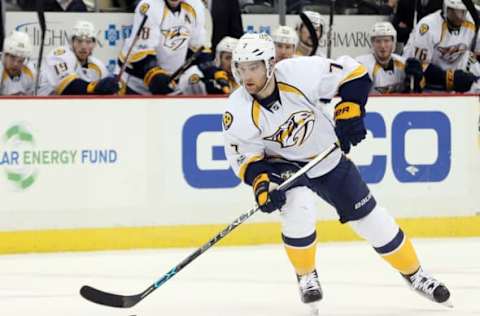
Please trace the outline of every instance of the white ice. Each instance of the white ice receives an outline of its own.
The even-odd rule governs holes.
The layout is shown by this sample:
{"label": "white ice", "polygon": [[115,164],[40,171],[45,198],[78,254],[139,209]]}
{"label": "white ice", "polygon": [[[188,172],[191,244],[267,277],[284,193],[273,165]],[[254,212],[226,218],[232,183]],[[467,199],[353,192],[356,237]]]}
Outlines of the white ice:
{"label": "white ice", "polygon": [[[132,316],[208,316],[295,316],[308,315],[308,308],[300,303],[294,274],[281,245],[250,247],[213,247],[137,305],[129,309],[120,309],[101,306],[85,301],[78,293],[81,286],[87,284],[103,290],[127,294],[135,294],[141,292],[195,249],[153,250],[84,253],[36,254],[0,256],[0,315],[31,316]],[[395,272],[364,242],[319,244],[317,254],[317,266],[325,296],[320,305],[320,315],[419,316],[444,315],[469,316],[480,315],[480,238],[413,240],[425,269],[449,286],[455,308],[450,309],[431,302],[409,290],[402,278]]]}

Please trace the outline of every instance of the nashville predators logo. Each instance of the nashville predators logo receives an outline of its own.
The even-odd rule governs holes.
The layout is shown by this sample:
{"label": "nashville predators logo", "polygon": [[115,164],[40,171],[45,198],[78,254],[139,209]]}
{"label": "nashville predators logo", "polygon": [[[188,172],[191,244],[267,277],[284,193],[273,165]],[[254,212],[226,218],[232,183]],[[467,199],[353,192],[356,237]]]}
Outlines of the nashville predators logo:
{"label": "nashville predators logo", "polygon": [[449,63],[453,63],[461,57],[467,50],[467,45],[463,43],[459,43],[459,44],[446,47],[437,47],[442,59]]}
{"label": "nashville predators logo", "polygon": [[139,10],[141,13],[145,15],[149,9],[150,7],[151,6],[147,3],[144,3],[140,6]]}
{"label": "nashville predators logo", "polygon": [[186,27],[182,26],[176,26],[169,29],[161,31],[164,37],[164,46],[174,51],[181,47],[190,37],[190,33]]}
{"label": "nashville predators logo", "polygon": [[419,30],[420,35],[424,35],[427,31],[428,33],[429,28],[428,24],[423,23],[423,24],[420,25]]}
{"label": "nashville predators logo", "polygon": [[229,129],[233,122],[233,115],[229,112],[228,111],[224,113],[223,118],[223,126],[225,131],[227,131]]}
{"label": "nashville predators logo", "polygon": [[306,140],[310,135],[313,129],[314,124],[315,120],[313,112],[307,111],[301,111],[292,114],[287,120],[286,122],[281,125],[273,135],[263,138],[266,140],[273,141],[279,143],[283,149],[284,148],[295,146],[301,146]]}

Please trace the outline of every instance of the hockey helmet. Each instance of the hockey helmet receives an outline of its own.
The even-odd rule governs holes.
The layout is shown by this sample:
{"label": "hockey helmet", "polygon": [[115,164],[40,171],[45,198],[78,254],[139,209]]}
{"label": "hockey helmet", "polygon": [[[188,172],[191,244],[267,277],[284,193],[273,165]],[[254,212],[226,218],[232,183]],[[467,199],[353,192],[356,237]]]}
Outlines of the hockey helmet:
{"label": "hockey helmet", "polygon": [[232,53],[236,46],[239,40],[235,38],[229,36],[225,36],[218,44],[216,47],[215,56],[215,62],[217,67],[220,67],[220,56],[222,52],[225,52]]}
{"label": "hockey helmet", "polygon": [[4,52],[12,55],[24,58],[30,58],[33,50],[29,35],[27,33],[18,31],[14,31],[9,34],[9,36],[5,38],[4,43]]}
{"label": "hockey helmet", "polygon": [[272,36],[274,43],[292,44],[296,46],[298,45],[298,40],[299,42],[298,36],[294,29],[288,26],[279,26],[273,31]]}
{"label": "hockey helmet", "polygon": [[83,38],[91,38],[96,41],[96,33],[95,26],[91,22],[83,20],[79,20],[81,21],[77,21],[77,22],[73,28],[72,33],[72,39],[76,37]]}
{"label": "hockey helmet", "polygon": [[259,61],[263,61],[266,67],[267,82],[272,77],[274,68],[275,48],[272,38],[267,33],[247,33],[240,38],[237,45],[233,51],[232,58],[232,71],[236,81],[243,85],[238,69],[238,64],[242,62]]}
{"label": "hockey helmet", "polygon": [[374,37],[385,36],[391,36],[393,41],[393,52],[395,49],[397,37],[397,33],[393,25],[389,22],[378,22],[373,25],[370,35],[370,40],[373,42]]}
{"label": "hockey helmet", "polygon": [[467,9],[462,0],[444,0],[443,4],[444,8],[444,13],[448,12],[447,11],[447,8],[450,8],[460,10],[464,10],[466,11]]}

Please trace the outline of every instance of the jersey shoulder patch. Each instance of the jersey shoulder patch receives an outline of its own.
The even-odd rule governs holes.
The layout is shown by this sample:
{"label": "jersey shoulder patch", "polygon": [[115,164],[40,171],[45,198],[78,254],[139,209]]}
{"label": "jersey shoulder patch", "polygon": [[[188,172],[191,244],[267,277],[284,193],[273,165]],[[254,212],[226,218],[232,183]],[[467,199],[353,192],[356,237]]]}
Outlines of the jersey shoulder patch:
{"label": "jersey shoulder patch", "polygon": [[66,51],[63,47],[59,47],[59,48],[54,49],[53,54],[55,56],[61,56],[65,54],[66,52]]}
{"label": "jersey shoulder patch", "polygon": [[150,9],[150,5],[147,3],[145,2],[141,4],[139,8],[139,12],[145,15],[148,11]]}
{"label": "jersey shoulder patch", "polygon": [[226,111],[223,115],[223,126],[225,131],[227,131],[231,126],[233,122],[233,115],[228,111]]}
{"label": "jersey shoulder patch", "polygon": [[419,27],[419,31],[420,35],[423,35],[429,31],[429,25],[425,23],[422,23]]}

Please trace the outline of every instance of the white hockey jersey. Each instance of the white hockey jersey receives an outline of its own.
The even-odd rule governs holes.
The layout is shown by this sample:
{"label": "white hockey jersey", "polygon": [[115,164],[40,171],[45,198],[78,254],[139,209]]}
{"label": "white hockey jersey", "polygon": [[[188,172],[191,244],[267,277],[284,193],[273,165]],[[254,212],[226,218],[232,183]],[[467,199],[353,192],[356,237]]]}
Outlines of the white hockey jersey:
{"label": "white hockey jersey", "polygon": [[373,53],[359,56],[355,59],[360,63],[363,64],[368,70],[369,75],[373,83],[371,90],[371,94],[382,94],[399,92],[403,92],[405,88],[405,74],[404,70],[405,66],[405,60],[400,56],[396,54],[392,54],[390,62],[387,68],[385,68],[378,64]]}
{"label": "white hockey jersey", "polygon": [[[283,60],[276,65],[274,74],[281,101],[277,101],[268,109],[264,107],[247,92],[244,87],[240,87],[229,97],[227,107],[223,117],[223,126],[226,155],[235,173],[243,180],[248,165],[265,157],[280,157],[293,161],[307,162],[319,154],[337,140],[331,116],[326,112],[326,106],[337,93],[339,86],[347,82],[363,76],[367,73],[366,68],[347,55],[334,60],[314,56],[293,58]],[[341,153],[338,149],[308,173],[309,177],[318,177],[332,170],[338,163],[341,157]]]}
{"label": "white hockey jersey", "polygon": [[60,95],[71,82],[77,78],[85,81],[90,82],[102,79],[108,76],[109,72],[103,62],[92,56],[88,57],[88,62],[86,67],[82,67],[82,66],[71,49],[67,47],[60,47],[51,51],[47,57],[46,57],[44,65],[42,67],[39,92],[39,95]]}
{"label": "white hockey jersey", "polygon": [[[209,41],[206,36],[205,19],[205,7],[200,0],[185,0],[180,3],[180,8],[178,12],[172,12],[165,3],[165,1],[153,0],[142,0],[137,6],[134,17],[132,36],[125,42],[119,60],[124,62],[128,50],[134,38],[134,34],[138,28],[145,14],[149,15],[140,37],[133,49],[128,62],[133,63],[142,60],[146,55],[157,55],[158,66],[170,74],[176,71],[186,60],[188,49],[196,50],[201,46],[209,47]],[[138,78],[125,73],[122,77],[129,87],[141,94],[150,94],[147,87],[144,86],[143,78]]]}
{"label": "white hockey jersey", "polygon": [[3,63],[0,63],[0,72],[2,75],[0,83],[0,95],[33,95],[35,86],[35,81],[36,73],[35,69],[34,64],[29,62],[23,66],[21,72],[20,76],[10,77],[4,69]]}
{"label": "white hockey jersey", "polygon": [[[403,57],[407,58],[412,57],[416,57],[423,63],[432,63],[440,67],[444,70],[451,69],[464,69],[468,60],[469,51],[470,45],[474,36],[475,26],[471,21],[465,21],[459,30],[453,32],[448,29],[447,21],[443,17],[440,10],[422,18],[412,32],[404,49]],[[477,43],[477,52],[480,48],[479,43]]]}
{"label": "white hockey jersey", "polygon": [[204,76],[200,69],[196,66],[192,66],[186,70],[184,74],[180,77],[178,83],[176,87],[176,93],[180,94],[193,95],[207,95],[207,91],[206,86],[202,80]]}

